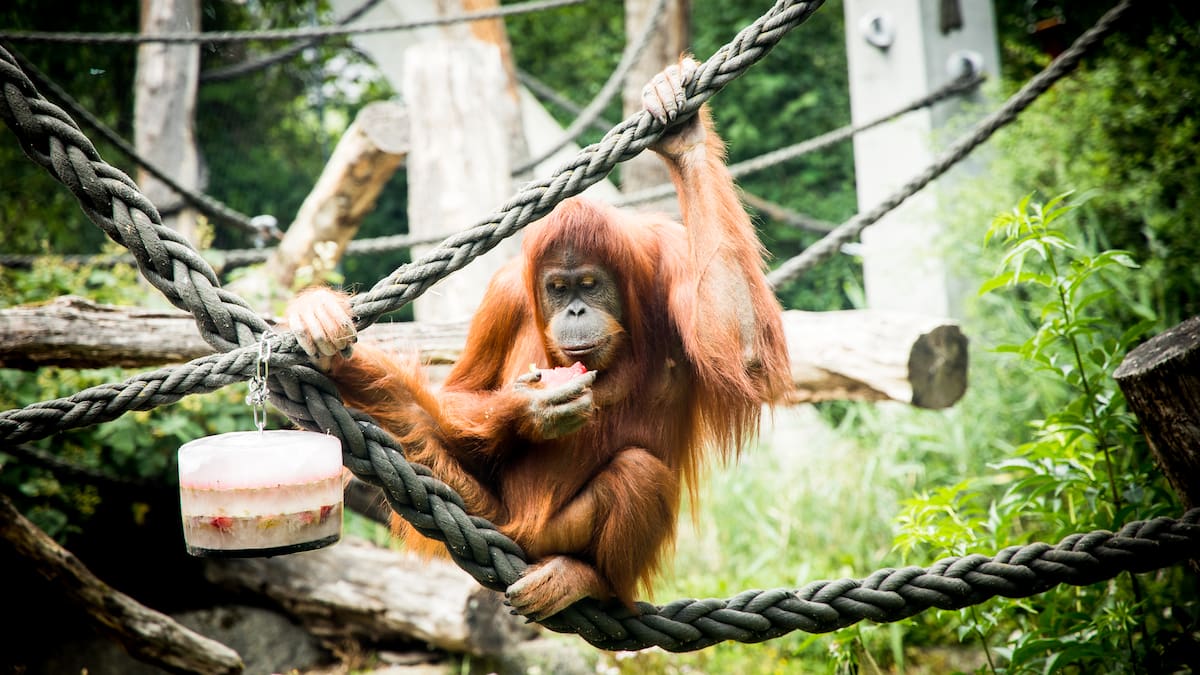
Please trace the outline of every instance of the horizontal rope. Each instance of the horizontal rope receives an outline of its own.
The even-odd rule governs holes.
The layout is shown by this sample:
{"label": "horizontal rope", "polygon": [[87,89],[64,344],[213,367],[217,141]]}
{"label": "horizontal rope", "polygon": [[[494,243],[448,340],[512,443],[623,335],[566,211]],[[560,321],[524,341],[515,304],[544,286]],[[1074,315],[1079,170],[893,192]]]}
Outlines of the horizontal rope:
{"label": "horizontal rope", "polygon": [[[681,600],[661,607],[640,603],[635,613],[585,599],[542,623],[553,630],[577,633],[599,648],[627,650],[658,646],[669,651],[689,651],[727,640],[758,642],[794,631],[827,632],[864,620],[892,622],[931,608],[957,609],[994,597],[1027,597],[1062,583],[1088,586],[1126,571],[1143,573],[1200,555],[1200,510],[1192,510],[1179,520],[1164,518],[1127,524],[1116,534],[1102,530],[1068,537],[1056,546],[1033,544],[1005,549],[993,557],[979,555],[945,559],[928,568],[883,569],[864,579],[812,583],[799,590],[748,591],[729,599]],[[72,190],[90,219],[132,252],[143,274],[173,302],[193,309],[202,333],[212,330],[215,342],[228,341],[227,352],[133,378],[120,385],[91,388],[72,397],[0,414],[0,438],[17,442],[132,409],[148,409],[185,395],[244,380],[257,364],[260,317],[244,314],[242,300],[215,287],[212,271],[189,246],[162,228],[154,209],[123,174],[105,165],[65,113],[42,100],[6,51],[0,47],[0,116],[14,131],[27,154]],[[527,564],[519,547],[484,520],[466,513],[461,497],[422,466],[407,462],[395,441],[366,416],[345,410],[331,382],[297,353],[294,335],[284,334],[270,356],[272,402],[302,428],[336,434],[343,442],[343,463],[360,479],[383,488],[390,506],[421,533],[444,542],[452,558],[486,587],[502,591],[517,579]],[[364,327],[393,304],[419,292],[429,276],[443,277],[568,197],[603,177],[602,169],[637,153],[664,131],[644,112],[625,121],[548,181],[532,186],[505,205],[504,213],[475,228],[484,234],[477,243],[470,232],[454,236],[417,264],[402,267],[354,303]],[[780,2],[705,63],[688,86],[687,114],[766,52],[786,31],[804,21],[821,3]]]}
{"label": "horizontal rope", "polygon": [[155,43],[178,44],[224,44],[257,41],[284,41],[352,35],[361,35],[400,31],[472,21],[498,18],[553,9],[579,4],[586,0],[538,0],[489,10],[463,13],[414,21],[392,22],[369,25],[343,25],[249,31],[198,32],[165,32],[152,34],[27,31],[0,30],[0,41],[93,44],[140,44]]}

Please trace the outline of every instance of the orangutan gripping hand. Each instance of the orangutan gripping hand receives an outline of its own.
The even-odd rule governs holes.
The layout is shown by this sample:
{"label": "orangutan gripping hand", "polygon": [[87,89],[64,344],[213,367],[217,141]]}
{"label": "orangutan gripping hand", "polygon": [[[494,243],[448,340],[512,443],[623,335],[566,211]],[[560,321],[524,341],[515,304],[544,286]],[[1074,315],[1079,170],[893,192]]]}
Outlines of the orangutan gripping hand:
{"label": "orangutan gripping hand", "polygon": [[[731,457],[757,432],[763,406],[779,399],[791,383],[779,305],[765,277],[764,252],[724,162],[724,148],[705,106],[688,120],[679,121],[684,83],[699,65],[687,57],[655,78],[643,91],[644,108],[660,122],[672,125],[651,148],[665,161],[679,198],[682,225],[661,214],[626,211],[581,197],[568,199],[526,230],[521,254],[493,276],[472,322],[462,355],[440,389],[430,386],[416,358],[400,358],[368,342],[356,343],[348,299],[328,289],[299,295],[287,313],[304,349],[328,372],[346,403],[371,415],[401,443],[409,460],[424,465],[461,495],[468,513],[488,520],[523,548],[531,564],[505,594],[515,610],[537,620],[554,614],[583,598],[614,599],[631,608],[638,588],[647,590],[673,543],[684,488],[695,498],[701,470],[710,456]],[[396,531],[416,550],[444,554],[447,548],[418,534],[405,520],[393,518]],[[569,380],[545,375],[572,370]]]}
{"label": "orangutan gripping hand", "polygon": [[314,288],[302,292],[289,303],[285,316],[289,328],[295,332],[300,346],[319,369],[326,372],[331,369],[335,355],[349,356],[352,345],[357,341],[357,333],[348,295],[322,288]]}
{"label": "orangutan gripping hand", "polygon": [[533,441],[544,441],[564,436],[580,429],[590,417],[594,407],[591,387],[597,376],[596,371],[591,371],[576,376],[560,384],[546,385],[540,382],[541,372],[522,375],[513,386],[513,390],[528,396],[528,413],[519,431],[523,437]]}
{"label": "orangutan gripping hand", "polygon": [[[693,76],[699,65],[695,59],[685,56],[677,64],[669,66],[646,86],[643,92],[643,106],[659,123],[668,124],[675,121],[687,98],[682,83]],[[704,124],[698,117],[667,131],[651,148],[666,158],[676,163],[685,161],[689,153],[703,149],[707,135]]]}

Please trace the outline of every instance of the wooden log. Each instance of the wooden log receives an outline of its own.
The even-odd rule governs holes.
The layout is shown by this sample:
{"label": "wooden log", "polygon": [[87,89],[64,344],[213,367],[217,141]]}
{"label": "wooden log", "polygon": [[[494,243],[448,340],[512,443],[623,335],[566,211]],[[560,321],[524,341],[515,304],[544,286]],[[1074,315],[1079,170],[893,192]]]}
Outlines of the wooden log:
{"label": "wooden log", "polygon": [[59,589],[66,598],[79,605],[94,623],[98,631],[120,644],[135,658],[171,671],[208,674],[241,673],[245,666],[236,652],[222,644],[189,630],[169,617],[144,606],[99,580],[70,552],[60,546],[21,514],[7,497],[0,495],[0,545],[14,553]]}
{"label": "wooden log", "polygon": [[[664,13],[647,46],[624,80],[622,92],[622,108],[626,117],[643,110],[642,89],[663,69],[679,60],[679,56],[691,49],[691,0],[668,0]],[[627,194],[670,182],[670,176],[661,159],[654,152],[644,152],[621,164],[621,189]],[[652,15],[656,0],[624,0],[626,43],[632,42],[641,34]],[[675,195],[673,191],[668,197],[639,207],[649,210],[672,210],[677,208]]]}
{"label": "wooden log", "polygon": [[304,553],[269,558],[217,559],[206,561],[206,578],[220,587],[269,597],[318,637],[336,642],[348,640],[379,644],[418,640],[443,650],[483,656],[500,655],[538,634],[521,618],[510,614],[501,594],[481,587],[471,576],[445,559],[423,559],[411,554],[374,545],[356,537],[346,536],[338,545]]}
{"label": "wooden log", "polygon": [[[200,61],[200,46],[196,44],[175,44],[148,42],[138,46],[135,82],[134,123],[134,144],[137,152],[183,187],[195,190],[201,186],[201,164],[195,136],[194,120]],[[148,35],[181,31],[196,31],[201,29],[200,3],[195,0],[144,0],[141,4],[141,32]],[[145,196],[161,210],[174,211],[162,217],[163,225],[179,232],[194,245],[199,245],[200,237],[196,212],[192,208],[171,209],[181,203],[182,197],[166,184],[140,166],[137,172],[137,181]]]}
{"label": "wooden log", "polygon": [[1130,408],[1137,417],[1158,464],[1181,499],[1186,509],[1200,505],[1200,317],[1193,317],[1131,350],[1113,374]]}
{"label": "wooden log", "polygon": [[[506,93],[507,82],[499,49],[494,45],[470,39],[462,41],[438,41],[416,44],[405,51],[403,89],[407,101],[421,103],[410,106],[412,147],[408,163],[408,211],[410,232],[420,238],[448,236],[473,225],[511,197],[513,183],[511,178],[510,139],[517,105]],[[440,280],[413,302],[414,315],[418,321],[448,322],[468,319],[478,306],[491,276],[519,251],[521,236],[516,234],[454,273]],[[425,245],[411,248],[414,261],[434,247]]]}
{"label": "wooden log", "polygon": [[[834,400],[898,401],[929,409],[947,408],[959,400],[967,387],[967,339],[953,321],[903,313],[862,310],[835,312],[805,312],[785,311],[784,323],[790,351],[795,388],[787,402],[804,403]],[[16,307],[0,310],[0,367],[30,369],[52,365],[82,368],[110,365],[149,367],[188,360],[213,353],[211,348],[200,338],[190,314],[174,311],[154,311],[98,305],[76,297],[64,296],[44,305]],[[465,343],[467,322],[442,324],[410,322],[375,324],[361,336],[395,350],[417,351],[423,361],[431,366],[431,377],[436,383],[457,359]]]}
{"label": "wooden log", "polygon": [[230,284],[230,289],[244,297],[255,306],[265,307],[273,299],[285,299],[299,276],[304,280],[322,282],[326,273],[331,272],[358,231],[364,217],[372,211],[383,187],[405,160],[409,147],[407,110],[400,103],[382,101],[370,103],[362,109],[340,139],[316,183],[306,198],[278,246],[273,250],[266,263]]}
{"label": "wooden log", "polygon": [[45,304],[18,306],[0,310],[0,367],[27,370],[48,366],[87,368],[114,366],[137,368],[184,362],[213,353],[213,349],[202,339],[191,316],[175,309],[153,310],[98,304],[76,296],[61,296]]}
{"label": "wooden log", "polygon": [[968,370],[968,341],[956,323],[945,319],[914,314],[879,310],[855,310],[824,312],[805,312],[790,310],[783,313],[795,388],[790,397],[791,402],[814,402],[836,400],[898,401],[929,409],[947,408],[959,400],[966,390]]}

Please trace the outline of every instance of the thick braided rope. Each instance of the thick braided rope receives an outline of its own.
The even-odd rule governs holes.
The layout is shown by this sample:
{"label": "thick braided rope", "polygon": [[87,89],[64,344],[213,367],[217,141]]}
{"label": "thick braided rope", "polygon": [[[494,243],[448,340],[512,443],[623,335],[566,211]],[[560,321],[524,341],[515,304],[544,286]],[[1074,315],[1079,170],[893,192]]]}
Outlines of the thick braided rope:
{"label": "thick braided rope", "polygon": [[216,223],[234,227],[253,234],[261,234],[259,228],[252,224],[250,217],[207,195],[185,187],[152,162],[145,158],[127,141],[81,105],[75,99],[38,69],[15,49],[10,51],[22,68],[39,87],[49,90],[69,111],[120,151]]}
{"label": "thick braided rope", "polygon": [[[417,260],[398,269],[368,291],[353,297],[354,309],[360,320],[357,326],[360,331],[384,314],[408,304],[439,279],[461,268],[525,226],[550,212],[561,200],[576,195],[608,175],[618,163],[635,156],[659,138],[666,127],[644,110],[628,117],[611,130],[598,142],[583,149],[572,159],[562,165],[548,178],[529,183],[495,213],[473,226],[452,236]],[[787,32],[807,19],[824,1],[779,0],[768,12],[744,29],[699,66],[691,81],[686,84],[687,97],[677,117],[683,120],[698,111],[701,105],[770,51]]]}
{"label": "thick braided rope", "polygon": [[859,214],[841,225],[796,256],[786,261],[768,275],[768,280],[775,289],[795,279],[818,264],[837,254],[843,245],[856,239],[865,228],[875,223],[960,161],[1000,129],[1017,118],[1019,114],[1055,83],[1073,71],[1082,58],[1114,31],[1118,21],[1134,6],[1133,0],[1124,0],[1104,14],[1095,25],[1083,34],[1064,52],[1028,82],[999,109],[976,124],[970,132],[958,140],[923,171],[870,210]]}
{"label": "thick braided rope", "polygon": [[586,0],[536,0],[483,11],[468,12],[420,20],[364,25],[342,25],[250,31],[197,32],[165,32],[152,34],[24,31],[0,30],[0,41],[41,42],[87,44],[135,44],[154,43],[177,44],[225,44],[258,41],[287,41],[350,35],[359,35],[392,32],[486,19],[493,19],[580,4]]}
{"label": "thick braided rope", "polygon": [[[1177,564],[1200,555],[1200,509],[1191,509],[1179,519],[1164,518],[1128,523],[1117,533],[1102,530],[1068,536],[1055,547],[1041,542],[1006,548],[994,556],[974,555],[944,559],[927,568],[882,569],[865,578],[813,582],[800,589],[748,590],[730,599],[682,600],[660,607],[640,603],[640,614],[586,614],[593,624],[579,634],[600,648],[614,650],[636,650],[654,646],[677,652],[698,650],[725,640],[753,643],[775,638],[796,630],[812,633],[830,632],[866,620],[882,623],[906,619],[930,608],[959,609],[996,597],[1021,598],[1041,593],[1061,584],[1084,586],[1110,579],[1123,572],[1145,572]],[[544,624],[558,630],[553,619]]]}
{"label": "thick braided rope", "polygon": [[[863,581],[819,582],[799,591],[749,591],[729,600],[679,601],[661,608],[642,604],[639,616],[608,612],[592,601],[583,601],[545,623],[555,630],[575,632],[597,645],[608,649],[639,649],[655,645],[674,650],[698,649],[722,640],[759,641],[795,630],[832,630],[861,619],[896,620],[930,607],[957,607],[997,595],[1020,596],[1040,592],[1056,583],[1094,583],[1121,571],[1155,569],[1194,555],[1198,538],[1195,511],[1181,523],[1167,519],[1127,525],[1118,536],[1101,531],[1069,538],[1053,550],[1043,544],[1007,549],[994,559],[979,556],[945,561],[928,569],[884,570]],[[327,379],[285,352],[272,359],[276,406],[303,427],[336,433],[348,448],[343,461],[359,477],[383,488],[392,507],[425,534],[444,541],[455,560],[488,588],[503,589],[516,580],[525,565],[519,548],[485,521],[465,513],[460,496],[431,476],[427,468],[406,462],[390,437],[361,414],[351,422]],[[40,411],[59,415],[59,422],[68,426],[98,407],[113,417],[125,409],[152,407],[170,398],[168,391],[190,393],[208,386],[223,386],[222,374],[235,371],[243,378],[251,367],[247,362],[211,368],[202,376],[203,366],[257,357],[247,348],[189,363],[192,367],[156,371],[157,377],[133,378],[114,398],[94,387],[71,398],[78,405],[64,414],[56,402],[15,411],[35,417]],[[32,104],[14,114],[10,100],[16,87],[3,78],[5,108],[0,108],[8,125],[31,118]],[[87,153],[73,147],[42,152],[17,130],[28,154],[35,159]],[[33,437],[27,426],[23,435],[18,414],[0,415],[0,429],[10,438]],[[79,195],[95,184],[71,179],[74,175],[50,161],[51,171]],[[114,229],[87,200],[97,196],[85,193],[79,200],[89,216],[108,233]],[[141,265],[158,264],[144,244],[130,248]],[[137,192],[103,165],[95,173]],[[1021,568],[1052,574],[1052,581],[1039,580]],[[915,603],[910,613],[895,595]],[[136,216],[115,221],[139,226]],[[194,299],[196,291],[176,294],[179,298]],[[127,194],[114,211],[131,201]],[[159,240],[168,253],[175,249]],[[179,277],[190,281],[182,268]]]}

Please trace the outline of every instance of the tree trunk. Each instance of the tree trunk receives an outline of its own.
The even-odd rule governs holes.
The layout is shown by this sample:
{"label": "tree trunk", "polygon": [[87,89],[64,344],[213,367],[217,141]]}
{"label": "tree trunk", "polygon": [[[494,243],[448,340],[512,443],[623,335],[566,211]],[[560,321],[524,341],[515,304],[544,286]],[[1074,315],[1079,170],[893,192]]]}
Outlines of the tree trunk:
{"label": "tree trunk", "polygon": [[1130,408],[1140,421],[1143,432],[1161,469],[1188,509],[1200,505],[1200,317],[1194,317],[1131,350],[1114,374]]}
{"label": "tree trunk", "polygon": [[[412,148],[408,160],[410,233],[420,237],[450,235],[475,224],[511,196],[510,128],[515,109],[508,96],[498,48],[471,39],[463,42],[428,42],[408,48],[404,61],[403,92],[410,106]],[[520,249],[520,235],[505,239],[500,245],[439,282],[414,302],[414,315],[420,321],[453,322],[468,319],[476,309],[491,276]],[[432,249],[427,245],[413,247],[414,260]]]}
{"label": "tree trunk", "polygon": [[[684,52],[690,50],[691,0],[668,0],[665,13],[654,36],[638,61],[630,71],[623,88],[623,109],[626,117],[643,109],[641,91],[651,79],[669,65],[676,63]],[[653,153],[645,152],[620,165],[622,192],[631,193],[671,182],[663,162]],[[625,26],[627,43],[634,40],[651,16],[657,0],[625,0]],[[675,199],[673,193],[669,199],[663,199],[671,209]],[[646,204],[644,208],[660,208],[653,204]]]}
{"label": "tree trunk", "polygon": [[[818,312],[785,311],[783,315],[795,387],[787,399],[792,403],[838,400],[894,400],[933,410],[951,406],[963,395],[967,384],[967,339],[954,322],[924,315],[868,311]],[[189,360],[212,353],[212,348],[200,338],[191,315],[171,310],[162,312],[96,305],[80,298],[67,296],[45,305],[0,309],[0,367],[30,369],[52,365],[83,368],[110,365],[145,367]],[[438,381],[459,356],[466,340],[467,323],[380,322],[363,332],[362,338],[398,350],[417,349],[433,380]]]}
{"label": "tree trunk", "polygon": [[422,559],[414,555],[374,545],[357,538],[345,538],[338,545],[305,553],[267,558],[213,559],[206,566],[206,577],[212,582],[230,589],[267,596],[304,624],[311,634],[336,642],[346,639],[382,644],[416,640],[449,651],[480,655],[495,655],[536,634],[526,627],[524,619],[508,614],[501,594],[481,587],[470,575],[443,559]]}
{"label": "tree trunk", "polygon": [[[194,131],[194,114],[200,61],[198,44],[146,43],[138,46],[135,86],[135,147],[138,153],[186,188],[195,189],[200,185],[200,166]],[[141,32],[145,34],[200,31],[200,3],[196,0],[141,0]],[[138,183],[145,196],[161,210],[172,209],[171,215],[163,217],[164,225],[178,231],[197,247],[201,245],[195,210],[187,207],[176,209],[183,199],[155,177],[139,167],[137,174]]]}
{"label": "tree trunk", "polygon": [[372,211],[383,188],[404,161],[409,147],[407,113],[403,105],[392,102],[374,102],[363,108],[342,136],[313,188],[301,206],[294,220],[264,266],[250,271],[229,286],[231,290],[246,298],[251,305],[267,310],[272,302],[290,298],[294,286],[322,282],[340,260],[346,248],[357,233],[363,219]]}

